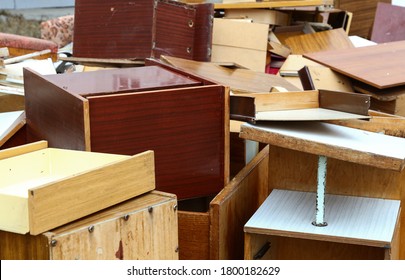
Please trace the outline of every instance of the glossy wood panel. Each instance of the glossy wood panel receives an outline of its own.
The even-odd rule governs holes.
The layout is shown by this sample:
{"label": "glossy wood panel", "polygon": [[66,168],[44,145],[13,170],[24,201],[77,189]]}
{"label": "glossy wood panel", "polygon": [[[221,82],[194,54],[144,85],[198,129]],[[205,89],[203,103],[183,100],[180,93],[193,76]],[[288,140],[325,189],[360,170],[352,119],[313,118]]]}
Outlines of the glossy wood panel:
{"label": "glossy wood panel", "polygon": [[89,97],[90,109],[91,151],[124,154],[134,154],[147,150],[155,150],[156,189],[176,193],[180,199],[203,196],[216,193],[226,184],[225,173],[225,121],[227,117],[225,113],[226,96],[223,86],[199,87],[146,92],[135,94],[119,94],[93,97]]}
{"label": "glossy wood panel", "polygon": [[338,72],[365,83],[380,89],[398,86],[405,85],[405,70],[402,63],[405,59],[405,41],[393,42],[358,48],[343,49],[339,50],[324,51],[304,54],[305,57],[327,66]]}

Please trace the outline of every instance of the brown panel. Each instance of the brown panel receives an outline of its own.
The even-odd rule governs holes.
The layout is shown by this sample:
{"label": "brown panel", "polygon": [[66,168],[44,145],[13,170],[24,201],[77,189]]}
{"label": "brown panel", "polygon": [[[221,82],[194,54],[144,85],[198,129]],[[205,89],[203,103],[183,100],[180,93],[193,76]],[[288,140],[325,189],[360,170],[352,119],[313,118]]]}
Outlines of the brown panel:
{"label": "brown panel", "polygon": [[210,204],[210,218],[211,224],[210,237],[210,259],[243,259],[244,245],[243,247],[244,237],[243,228],[245,224],[264,201],[269,194],[268,183],[268,164],[269,146],[266,146],[252,161],[248,163],[222,191],[214,198]]}
{"label": "brown panel", "polygon": [[403,28],[405,24],[405,7],[397,6],[386,3],[379,2],[377,5],[376,13],[372,30],[371,37],[371,41],[378,43],[384,43],[396,41],[405,40],[405,29]]}
{"label": "brown panel", "polygon": [[210,52],[212,37],[212,18],[214,13],[213,4],[209,4],[189,5],[177,2],[164,0],[157,1],[154,17],[154,24],[152,56],[158,58],[162,55],[168,55],[200,61],[210,61]]}
{"label": "brown panel", "polygon": [[362,94],[324,90],[319,90],[319,106],[322,108],[341,111],[355,114],[359,114],[367,116],[370,105],[370,97]]}
{"label": "brown panel", "polygon": [[338,72],[378,88],[388,88],[396,86],[405,85],[405,71],[402,62],[405,61],[405,41],[393,42],[358,48],[345,49],[317,52],[304,54],[305,57],[327,66]]}
{"label": "brown panel", "polygon": [[45,235],[33,236],[29,234],[23,235],[4,231],[0,231],[0,260],[46,260],[50,258],[49,244],[49,240]]}
{"label": "brown panel", "polygon": [[224,178],[225,170],[224,162],[225,144],[225,135],[224,126],[226,117],[224,112],[226,99],[224,87],[220,86],[199,87],[148,92],[133,94],[124,94],[94,97],[89,97],[90,108],[91,150],[95,152],[115,153],[132,155],[147,150],[154,150],[155,156],[156,188],[160,190],[175,193],[179,199],[210,195],[218,192],[226,183]]}
{"label": "brown panel", "polygon": [[201,213],[186,211],[178,211],[178,223],[179,231],[178,229],[179,239],[179,260],[191,260],[193,259],[208,260],[210,255],[209,252],[209,245],[210,241],[209,236],[210,225],[208,213]]}
{"label": "brown panel", "polygon": [[154,0],[139,0],[135,1],[117,0],[76,0],[75,5],[74,39],[73,50],[74,56],[78,57],[101,58],[134,58],[143,59],[150,56],[152,40],[152,28]]}
{"label": "brown panel", "polygon": [[79,96],[75,96],[68,93],[63,89],[46,80],[48,76],[42,76],[35,72],[25,68],[24,73],[25,100],[27,127],[27,140],[30,142],[39,139],[48,141],[49,147],[54,147],[79,150],[86,150],[86,132],[87,128],[84,117],[87,101]]}
{"label": "brown panel", "polygon": [[354,47],[343,28],[339,28],[335,29],[308,34],[294,36],[290,37],[285,40],[285,44],[290,48],[293,54],[302,54],[321,51],[330,50],[336,50],[350,48]]}
{"label": "brown panel", "polygon": [[347,0],[334,0],[334,6],[342,10],[348,11],[353,13],[353,17],[352,22],[350,29],[350,35],[356,35],[365,38],[370,38],[371,31],[376,11],[377,3],[380,2],[391,3],[391,0],[363,0],[359,1]]}

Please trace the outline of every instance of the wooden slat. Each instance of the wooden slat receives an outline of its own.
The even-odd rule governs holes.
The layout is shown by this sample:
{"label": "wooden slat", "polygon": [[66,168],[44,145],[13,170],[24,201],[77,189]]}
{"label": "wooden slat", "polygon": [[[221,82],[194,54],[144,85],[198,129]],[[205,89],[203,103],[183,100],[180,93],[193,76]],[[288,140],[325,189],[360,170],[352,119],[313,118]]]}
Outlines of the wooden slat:
{"label": "wooden slat", "polygon": [[354,48],[354,47],[346,33],[342,28],[338,28],[340,29],[335,29],[308,34],[293,36],[290,37],[285,40],[285,44],[290,48],[293,54],[302,54],[321,51],[332,50],[337,50],[350,48]]}
{"label": "wooden slat", "polygon": [[389,42],[405,40],[405,31],[401,27],[405,25],[405,7],[394,5],[388,3],[378,2],[377,6],[370,39],[374,42],[379,43],[385,43]]}
{"label": "wooden slat", "polygon": [[[315,6],[327,4],[330,4],[330,1],[316,0],[291,0],[277,1],[273,1],[269,0],[269,1],[258,2],[234,3],[215,3],[215,9],[231,9],[254,8],[273,8],[288,7],[311,6]],[[196,1],[190,0],[185,0],[188,2],[190,1],[194,2]]]}
{"label": "wooden slat", "polygon": [[405,163],[405,139],[338,126],[330,124],[313,122],[306,123],[270,124],[256,125],[244,124],[241,128],[240,136],[243,138],[310,153],[317,155],[324,155],[329,157],[356,163],[382,168],[399,171],[403,170]]}
{"label": "wooden slat", "polygon": [[365,83],[380,89],[398,86],[405,85],[405,71],[400,61],[405,61],[405,41],[399,41],[388,43],[365,47],[325,51],[304,54],[305,57],[327,66],[338,72]]}
{"label": "wooden slat", "polygon": [[10,148],[0,151],[0,160],[28,153],[30,152],[39,150],[44,149],[48,147],[48,145],[47,141],[39,141],[37,142],[31,143],[24,145],[23,145],[16,147]]}
{"label": "wooden slat", "polygon": [[243,259],[243,226],[265,199],[268,194],[268,161],[269,147],[267,146],[260,151],[258,155],[241,170],[235,177],[210,203],[210,259]]}
{"label": "wooden slat", "polygon": [[299,89],[281,77],[253,71],[246,69],[229,69],[225,67],[222,67],[213,63],[207,63],[188,60],[167,56],[162,56],[161,60],[175,67],[180,69],[216,82],[220,84],[229,86],[234,92],[271,92],[273,87],[282,87],[289,91],[299,91]]}
{"label": "wooden slat", "polygon": [[179,239],[179,260],[191,260],[193,259],[208,260],[210,256],[209,250],[210,236],[209,232],[210,228],[209,213],[202,213],[187,211],[178,211]]}
{"label": "wooden slat", "polygon": [[141,194],[146,192],[155,188],[154,165],[154,161],[153,152],[149,151],[115,163],[109,164],[104,167],[95,169],[91,171],[54,182],[48,184],[37,188],[30,189],[28,200],[30,227],[30,233],[35,235],[67,223]]}
{"label": "wooden slat", "polygon": [[[0,113],[0,147],[6,142],[25,125],[26,122],[25,115],[24,111],[16,111],[12,112]],[[2,158],[1,155],[0,158]]]}

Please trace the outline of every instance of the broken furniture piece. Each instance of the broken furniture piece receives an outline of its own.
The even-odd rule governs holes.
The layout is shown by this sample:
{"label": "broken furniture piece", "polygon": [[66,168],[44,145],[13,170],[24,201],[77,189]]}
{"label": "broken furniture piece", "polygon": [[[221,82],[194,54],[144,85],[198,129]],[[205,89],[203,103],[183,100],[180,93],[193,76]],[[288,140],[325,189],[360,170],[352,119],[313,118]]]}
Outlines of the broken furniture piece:
{"label": "broken furniture piece", "polygon": [[[240,137],[270,144],[269,167],[269,187],[272,191],[266,201],[245,225],[245,258],[301,259],[405,259],[405,228],[400,226],[404,223],[404,215],[400,207],[404,200],[403,194],[405,187],[404,175],[405,157],[405,139],[321,122],[268,122],[260,125],[242,124]],[[263,246],[269,248],[267,252],[257,255]],[[323,179],[326,185],[323,189]]]}

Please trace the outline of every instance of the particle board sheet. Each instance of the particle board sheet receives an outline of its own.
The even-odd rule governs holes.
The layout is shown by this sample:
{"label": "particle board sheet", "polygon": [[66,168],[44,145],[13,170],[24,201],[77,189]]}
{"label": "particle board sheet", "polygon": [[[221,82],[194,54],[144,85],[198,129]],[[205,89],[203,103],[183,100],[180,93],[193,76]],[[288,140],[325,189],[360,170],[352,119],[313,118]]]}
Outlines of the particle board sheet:
{"label": "particle board sheet", "polygon": [[285,89],[288,91],[299,91],[299,88],[298,88],[283,78],[278,76],[258,72],[246,69],[232,69],[218,65],[213,63],[193,61],[169,56],[161,56],[161,60],[166,63],[187,72],[194,74],[223,85],[229,86],[233,92],[271,92],[274,87],[280,87]]}
{"label": "particle board sheet", "polygon": [[405,30],[403,27],[405,24],[405,7],[398,6],[392,5],[388,3],[379,2],[377,5],[376,14],[375,16],[370,39],[377,43],[383,43],[397,41],[405,40]]}
{"label": "particle board sheet", "polygon": [[405,41],[399,41],[371,46],[355,48],[325,51],[304,54],[305,57],[327,66],[340,73],[380,89],[398,86],[405,85],[405,70],[402,64],[405,59]]}
{"label": "particle board sheet", "polygon": [[405,139],[341,126],[319,122],[274,122],[253,125],[246,123],[241,126],[240,137],[285,148],[302,151],[312,154],[321,155],[350,162],[362,164],[391,170],[402,171],[405,165]]}
{"label": "particle board sheet", "polygon": [[215,3],[215,9],[230,9],[253,8],[274,8],[289,7],[312,6],[325,5],[329,4],[333,4],[333,1],[327,0],[298,0],[270,1],[272,0],[259,2],[246,0],[230,0],[226,1],[223,1],[223,3]]}
{"label": "particle board sheet", "polygon": [[288,37],[285,41],[285,43],[291,50],[293,54],[300,54],[309,53],[328,50],[334,50],[345,49],[354,47],[347,34],[342,28],[338,28],[314,33]]}
{"label": "particle board sheet", "polygon": [[317,227],[313,225],[316,203],[316,193],[281,190],[272,190],[270,195],[248,222],[246,223],[244,228],[245,232],[281,236],[337,242],[349,244],[354,244],[378,247],[390,247],[394,234],[395,229],[399,214],[400,204],[400,200],[393,200],[347,196],[335,195],[326,195],[325,200],[325,219],[328,225],[324,227]]}
{"label": "particle board sheet", "polygon": [[353,13],[353,17],[350,30],[350,35],[356,35],[365,38],[370,38],[370,36],[374,19],[378,2],[391,3],[391,0],[373,0],[363,1],[341,0],[334,0],[334,7],[342,10],[351,12]]}

